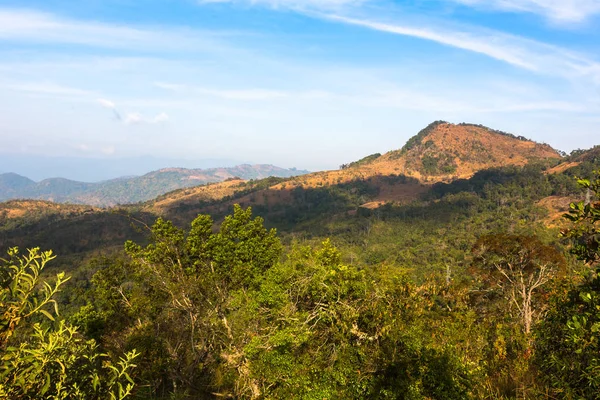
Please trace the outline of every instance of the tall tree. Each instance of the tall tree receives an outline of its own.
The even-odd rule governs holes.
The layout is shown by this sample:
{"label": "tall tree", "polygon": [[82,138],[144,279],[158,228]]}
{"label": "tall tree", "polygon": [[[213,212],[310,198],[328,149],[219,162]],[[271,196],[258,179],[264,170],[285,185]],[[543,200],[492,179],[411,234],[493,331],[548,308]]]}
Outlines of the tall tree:
{"label": "tall tree", "polygon": [[501,234],[481,236],[473,247],[474,260],[479,276],[487,287],[499,289],[506,297],[512,306],[516,309],[524,331],[528,335],[531,331],[532,325],[538,320],[544,310],[544,305],[537,301],[536,296],[545,285],[562,269],[566,266],[566,260],[560,251],[554,246],[545,244],[533,236]]}

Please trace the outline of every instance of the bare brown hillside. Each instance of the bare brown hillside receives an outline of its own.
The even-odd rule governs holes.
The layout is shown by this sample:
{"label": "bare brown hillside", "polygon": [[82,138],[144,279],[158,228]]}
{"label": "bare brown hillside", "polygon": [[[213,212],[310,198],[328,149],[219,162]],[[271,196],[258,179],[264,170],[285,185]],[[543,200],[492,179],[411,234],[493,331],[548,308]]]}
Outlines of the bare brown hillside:
{"label": "bare brown hillside", "polygon": [[524,165],[534,160],[561,158],[558,152],[546,144],[541,144],[481,126],[466,124],[452,124],[444,122],[435,122],[410,139],[402,149],[389,152],[379,157],[367,157],[365,162],[353,162],[350,167],[338,170],[318,172],[290,178],[259,190],[248,190],[248,186],[242,181],[234,181],[193,188],[163,196],[160,200],[148,204],[146,210],[160,214],[195,213],[199,208],[199,203],[223,199],[218,205],[202,206],[203,212],[222,212],[234,202],[249,205],[271,206],[292,203],[294,190],[316,190],[339,187],[358,182],[369,182],[377,187],[377,193],[365,200],[363,207],[374,208],[386,203],[405,203],[415,200],[433,183],[469,177],[479,170],[508,165]]}
{"label": "bare brown hillside", "polygon": [[559,153],[547,144],[541,144],[525,139],[477,125],[465,124],[452,124],[444,122],[437,122],[432,124],[416,136],[410,139],[404,147],[400,150],[389,152],[373,162],[371,166],[382,173],[394,171],[417,178],[424,182],[437,182],[469,177],[479,170],[495,167],[511,165],[524,165],[534,160],[545,159],[561,159]]}
{"label": "bare brown hillside", "polygon": [[570,155],[565,161],[550,169],[546,172],[552,174],[561,173],[565,171],[578,166],[585,162],[590,162],[594,163],[600,160],[600,146],[596,146],[592,148],[587,150],[578,150],[574,152],[575,154]]}

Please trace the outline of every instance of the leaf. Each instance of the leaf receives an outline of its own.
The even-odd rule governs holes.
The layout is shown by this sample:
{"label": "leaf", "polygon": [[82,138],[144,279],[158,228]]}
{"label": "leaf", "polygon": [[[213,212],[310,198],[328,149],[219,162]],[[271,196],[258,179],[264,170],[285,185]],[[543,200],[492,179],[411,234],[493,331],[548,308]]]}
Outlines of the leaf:
{"label": "leaf", "polygon": [[48,390],[50,386],[51,378],[50,380],[50,376],[47,372],[45,375],[45,382],[43,386],[40,391],[40,392],[41,395],[45,394]]}
{"label": "leaf", "polygon": [[46,310],[40,309],[39,312],[46,316],[46,317],[52,321],[55,321],[55,318],[48,312]]}

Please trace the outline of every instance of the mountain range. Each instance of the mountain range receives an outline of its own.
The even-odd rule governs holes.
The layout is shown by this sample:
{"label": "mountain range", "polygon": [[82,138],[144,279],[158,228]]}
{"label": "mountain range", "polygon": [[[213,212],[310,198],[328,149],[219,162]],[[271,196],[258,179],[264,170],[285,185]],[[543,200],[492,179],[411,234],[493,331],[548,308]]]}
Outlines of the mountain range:
{"label": "mountain range", "polygon": [[288,177],[308,173],[308,171],[281,168],[271,165],[250,165],[244,164],[233,167],[204,169],[166,168],[151,172],[141,176],[125,177],[94,183],[80,182],[62,178],[51,178],[36,182],[30,179],[14,173],[8,173],[0,174],[0,201],[15,199],[28,199],[45,200],[62,203],[84,204],[103,207],[146,201],[173,190],[236,178],[245,180],[262,179],[270,176],[281,177]]}
{"label": "mountain range", "polygon": [[[66,264],[71,256],[80,259],[103,250],[121,248],[125,239],[144,240],[144,229],[160,217],[173,221],[178,226],[185,226],[199,214],[209,214],[218,222],[231,212],[234,204],[252,207],[254,213],[264,218],[267,225],[285,233],[319,232],[337,237],[336,224],[364,224],[373,215],[415,215],[425,220],[429,214],[444,219],[451,215],[480,212],[478,207],[493,207],[487,203],[493,198],[494,207],[518,204],[517,210],[524,207],[530,211],[523,218],[544,219],[549,225],[566,211],[569,203],[580,193],[575,178],[587,176],[600,167],[600,146],[566,156],[550,146],[478,125],[437,122],[431,124],[409,140],[402,148],[382,154],[372,154],[335,170],[308,173],[269,166],[240,166],[233,169],[202,170],[164,169],[141,177],[117,179],[93,185],[59,179],[37,183],[12,174],[1,176],[0,187],[6,198],[10,188],[12,197],[27,197],[22,194],[34,193],[38,199],[51,199],[55,202],[35,200],[12,200],[0,204],[0,246],[38,246],[55,250]],[[117,203],[122,204],[105,209],[93,206]],[[68,199],[83,205],[56,203]],[[135,204],[124,203],[144,200]]]}

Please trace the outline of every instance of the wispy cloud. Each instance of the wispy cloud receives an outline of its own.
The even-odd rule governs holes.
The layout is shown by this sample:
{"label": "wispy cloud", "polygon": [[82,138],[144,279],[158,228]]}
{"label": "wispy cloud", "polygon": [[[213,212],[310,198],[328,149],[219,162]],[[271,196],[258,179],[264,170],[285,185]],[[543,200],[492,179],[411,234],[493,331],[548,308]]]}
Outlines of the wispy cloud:
{"label": "wispy cloud", "polygon": [[96,100],[101,106],[108,109],[112,111],[115,118],[120,121],[122,120],[122,117],[120,113],[117,109],[115,103],[109,100],[100,98]]}
{"label": "wispy cloud", "polygon": [[116,119],[122,122],[127,125],[144,124],[155,124],[167,122],[169,120],[169,116],[164,112],[159,113],[153,117],[146,117],[140,113],[134,112],[130,112],[123,115],[118,109],[116,105],[113,101],[106,99],[99,98],[97,101],[102,107],[108,109],[112,111]]}
{"label": "wispy cloud", "polygon": [[153,117],[146,117],[139,113],[128,113],[123,120],[125,124],[131,125],[134,124],[155,124],[167,122],[169,120],[169,116],[163,112]]}
{"label": "wispy cloud", "polygon": [[600,0],[449,0],[451,1],[465,5],[478,7],[482,8],[539,14],[552,21],[566,23],[579,22],[596,15],[600,13]]}
{"label": "wispy cloud", "polygon": [[[556,76],[571,79],[583,78],[595,83],[600,82],[600,62],[590,55],[579,54],[569,49],[541,42],[524,37],[473,25],[453,23],[449,21],[428,19],[421,16],[417,18],[394,7],[390,8],[389,3],[370,0],[230,0],[231,3],[243,3],[266,7],[290,9],[317,18],[357,26],[377,31],[417,38],[483,55],[519,68],[545,75]],[[491,7],[498,9],[540,13],[552,19],[566,21],[582,20],[600,12],[600,0],[440,0],[480,7]]]}
{"label": "wispy cloud", "polygon": [[92,91],[85,90],[62,85],[51,82],[36,82],[30,83],[18,83],[7,85],[8,89],[41,95],[55,95],[71,97],[90,96],[94,94]]}
{"label": "wispy cloud", "polygon": [[357,6],[368,2],[370,0],[198,0],[199,5],[200,4],[231,3],[250,3],[254,5],[260,5],[275,8],[309,9],[338,9],[347,6]]}
{"label": "wispy cloud", "polygon": [[166,90],[176,92],[184,92],[205,95],[207,95],[229,100],[252,101],[258,101],[278,99],[287,97],[291,94],[284,91],[257,88],[233,90],[205,88],[192,85],[188,85],[160,82],[155,82],[153,86]]}
{"label": "wispy cloud", "polygon": [[216,39],[217,33],[183,28],[174,28],[166,29],[159,27],[148,27],[140,28],[110,23],[70,19],[53,14],[33,10],[4,8],[0,8],[0,40],[19,41],[25,41],[39,43],[54,43],[100,47],[106,48],[140,50],[150,51],[159,49],[164,52],[187,49],[220,51],[225,45]]}
{"label": "wispy cloud", "polygon": [[350,18],[337,15],[330,15],[326,18],[336,21],[384,32],[401,35],[409,36],[432,41],[442,44],[479,53],[510,64],[523,68],[531,70],[538,70],[537,66],[529,60],[527,54],[524,50],[505,43],[499,43],[501,38],[503,42],[507,41],[498,34],[482,36],[476,36],[468,32],[446,31],[439,29],[419,27],[415,27],[378,22],[369,20]]}
{"label": "wispy cloud", "polygon": [[596,83],[600,81],[600,62],[562,48],[550,45],[521,37],[487,29],[465,26],[459,28],[419,27],[397,23],[386,23],[368,19],[353,18],[332,14],[326,14],[323,18],[369,29],[387,33],[414,37],[481,54],[523,69],[547,75],[560,76],[567,78],[587,78]]}

